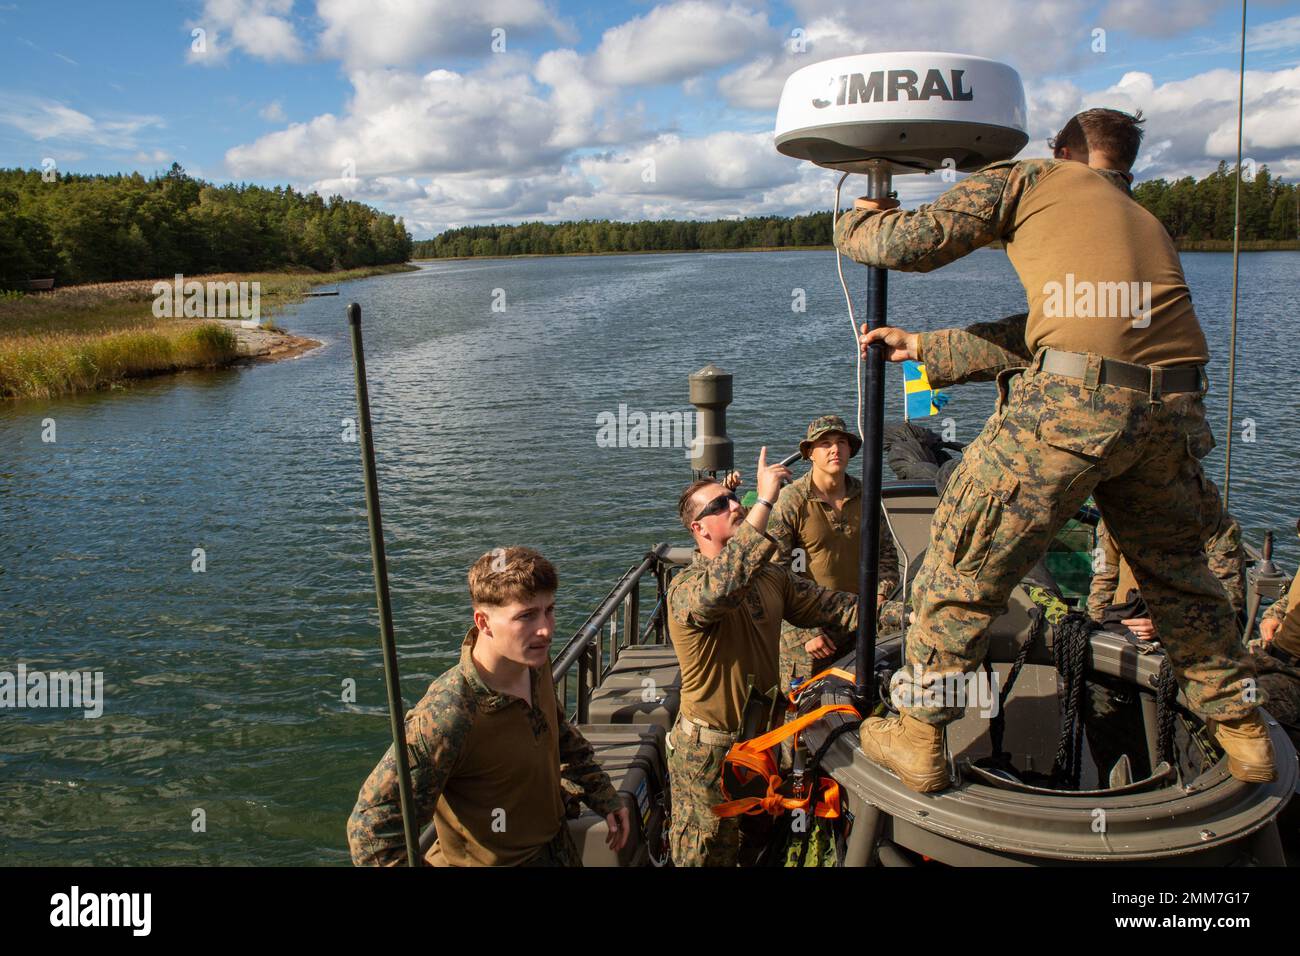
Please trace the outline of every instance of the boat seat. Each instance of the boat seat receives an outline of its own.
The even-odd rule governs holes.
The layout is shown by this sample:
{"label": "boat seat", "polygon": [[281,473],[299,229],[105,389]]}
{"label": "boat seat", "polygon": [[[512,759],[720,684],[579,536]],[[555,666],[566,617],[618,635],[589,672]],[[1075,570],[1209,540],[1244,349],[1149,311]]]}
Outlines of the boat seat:
{"label": "boat seat", "polygon": [[661,862],[668,796],[665,731],[657,725],[585,724],[576,727],[593,747],[597,761],[630,808],[633,832],[623,850],[617,853],[607,848],[608,825],[602,816],[584,806],[580,815],[568,821],[570,832],[586,866],[644,866],[652,863],[652,857]]}
{"label": "boat seat", "polygon": [[610,673],[636,669],[647,666],[668,665],[676,666],[677,660],[675,650],[671,644],[649,644],[645,645],[633,645],[622,649],[610,669]]}
{"label": "boat seat", "polygon": [[598,689],[617,688],[636,690],[646,689],[657,696],[659,688],[670,688],[679,689],[681,684],[681,671],[678,663],[674,657],[671,661],[662,663],[646,662],[633,666],[611,670],[601,682]]}
{"label": "boat seat", "polygon": [[623,649],[602,682],[591,693],[588,717],[592,723],[654,725],[667,732],[675,719],[680,699],[680,668],[672,644],[656,645],[634,645]]}
{"label": "boat seat", "polygon": [[680,701],[680,686],[643,685],[638,676],[633,686],[602,686],[593,691],[590,698],[588,714],[590,721],[613,724],[652,724],[662,728],[666,734],[676,717]]}

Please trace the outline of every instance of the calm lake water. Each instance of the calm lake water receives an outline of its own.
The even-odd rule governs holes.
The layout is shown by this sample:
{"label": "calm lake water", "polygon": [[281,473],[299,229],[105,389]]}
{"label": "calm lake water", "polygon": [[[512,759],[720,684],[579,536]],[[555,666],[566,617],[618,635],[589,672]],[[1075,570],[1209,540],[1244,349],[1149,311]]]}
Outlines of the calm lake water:
{"label": "calm lake water", "polygon": [[[283,364],[158,378],[115,392],[55,401],[0,404],[0,669],[103,670],[105,705],[99,720],[66,710],[0,710],[0,862],[11,864],[313,864],[346,862],[345,821],[362,781],[389,743],[357,444],[341,440],[356,407],[344,309],[350,299],[362,304],[403,688],[410,703],[453,661],[469,621],[464,572],[483,551],[516,542],[539,547],[561,571],[557,645],[574,631],[619,575],[658,540],[686,542],[672,512],[690,469],[682,448],[599,448],[596,438],[601,413],[688,411],[686,375],[711,361],[735,374],[735,397],[727,418],[740,466],[750,479],[760,443],[787,455],[815,414],[854,415],[854,348],[831,252],[787,252],[448,262],[344,285],[341,297],[310,300],[277,318],[280,326],[325,340],[327,347]],[[1243,255],[1236,418],[1254,421],[1254,442],[1234,441],[1231,506],[1255,544],[1271,526],[1288,567],[1295,564],[1300,427],[1294,352],[1300,309],[1300,253]],[[1023,308],[1024,297],[1004,254],[985,250],[929,276],[891,275],[891,320],[925,329],[991,319]],[[1220,441],[1208,469],[1222,480],[1231,256],[1189,253],[1184,266],[1214,354],[1209,405]],[[974,437],[992,405],[991,384],[956,389],[948,409],[962,441]],[[890,368],[887,414],[901,417],[901,378]],[[845,265],[857,295],[864,299],[865,273]],[[806,290],[807,312],[791,311],[795,289]],[[195,547],[206,551],[206,571],[191,571]],[[357,703],[340,699],[347,679],[356,681]],[[41,441],[45,419],[54,419],[57,441]],[[201,808],[207,832],[191,828]]]}

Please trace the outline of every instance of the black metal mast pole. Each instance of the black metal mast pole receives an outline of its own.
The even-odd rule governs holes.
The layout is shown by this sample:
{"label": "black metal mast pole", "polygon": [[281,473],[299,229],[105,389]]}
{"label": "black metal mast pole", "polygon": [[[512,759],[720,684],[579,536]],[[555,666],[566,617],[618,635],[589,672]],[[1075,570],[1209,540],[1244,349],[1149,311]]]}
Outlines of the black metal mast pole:
{"label": "black metal mast pole", "polygon": [[404,728],[404,716],[392,619],[379,497],[378,493],[361,327],[361,307],[352,302],[347,309],[353,351],[360,439],[364,470],[364,483],[377,604],[380,618],[380,636],[391,729],[398,776],[401,809],[409,867],[420,866],[420,861],[409,765]]}
{"label": "black metal mast pole", "polygon": [[[863,438],[862,459],[862,502],[860,524],[859,580],[859,620],[856,638],[855,695],[859,712],[865,717],[874,703],[874,663],[877,632],[876,596],[879,578],[879,546],[883,444],[885,367],[883,346],[878,343],[872,346],[862,366],[863,403],[861,429]],[[882,328],[886,321],[888,271],[882,268],[868,267],[866,319],[870,329]],[[868,197],[876,199],[886,198],[890,192],[891,174],[887,162],[878,160],[869,173]]]}

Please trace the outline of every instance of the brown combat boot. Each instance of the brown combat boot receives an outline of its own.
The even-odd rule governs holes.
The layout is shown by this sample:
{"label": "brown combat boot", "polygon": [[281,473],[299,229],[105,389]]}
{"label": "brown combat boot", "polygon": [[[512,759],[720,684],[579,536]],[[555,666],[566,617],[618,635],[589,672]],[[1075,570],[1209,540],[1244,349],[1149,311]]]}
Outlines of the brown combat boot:
{"label": "brown combat boot", "polygon": [[860,725],[860,740],[863,753],[874,762],[892,771],[912,790],[924,793],[943,790],[950,786],[944,754],[943,727],[929,724],[910,716],[904,711],[900,717],[868,718]]}
{"label": "brown combat boot", "polygon": [[1253,783],[1264,783],[1274,781],[1276,777],[1274,753],[1266,726],[1257,709],[1245,717],[1230,721],[1209,721],[1211,732],[1227,755],[1230,774],[1238,780]]}

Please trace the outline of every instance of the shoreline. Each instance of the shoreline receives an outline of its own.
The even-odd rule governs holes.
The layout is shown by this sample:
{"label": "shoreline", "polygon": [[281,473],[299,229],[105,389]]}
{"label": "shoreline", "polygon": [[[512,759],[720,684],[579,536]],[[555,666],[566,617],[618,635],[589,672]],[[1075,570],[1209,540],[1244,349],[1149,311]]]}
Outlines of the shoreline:
{"label": "shoreline", "polygon": [[188,276],[187,281],[214,282],[257,282],[261,288],[263,327],[246,329],[239,318],[158,318],[154,314],[154,282],[169,282],[172,277],[72,286],[0,300],[0,400],[51,399],[78,393],[124,387],[132,380],[192,370],[209,370],[285,361],[318,349],[326,343],[278,328],[271,319],[274,313],[305,300],[313,288],[379,275],[418,271],[410,262],[323,273],[273,272]]}
{"label": "shoreline", "polygon": [[325,345],[321,341],[301,336],[274,327],[244,328],[240,319],[217,319],[211,320],[230,329],[235,336],[237,355],[231,364],[245,366],[270,363],[295,358]]}
{"label": "shoreline", "polygon": [[[784,252],[816,252],[835,251],[835,246],[830,243],[817,245],[783,246],[767,246],[736,248],[642,250],[614,250],[599,252],[540,253],[522,253],[505,255],[477,256],[413,257],[411,263],[429,263],[459,261],[487,261],[544,258],[566,258],[659,255],[717,254]],[[1300,239],[1286,240],[1243,240],[1240,244],[1240,252],[1300,251]],[[1232,252],[1232,240],[1184,240],[1173,240],[1177,252]],[[1001,243],[993,243],[987,248],[1001,248]]]}

